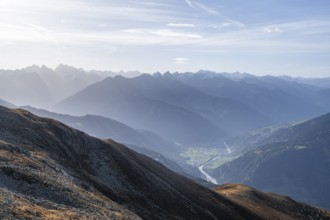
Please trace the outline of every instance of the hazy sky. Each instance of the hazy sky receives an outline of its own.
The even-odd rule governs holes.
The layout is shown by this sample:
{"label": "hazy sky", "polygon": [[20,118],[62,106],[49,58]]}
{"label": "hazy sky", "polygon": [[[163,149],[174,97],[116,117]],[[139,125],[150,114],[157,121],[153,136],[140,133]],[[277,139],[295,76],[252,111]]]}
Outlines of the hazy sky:
{"label": "hazy sky", "polygon": [[158,0],[29,0],[0,0],[0,68],[20,68],[33,64],[55,67],[60,63],[91,69],[108,70],[138,70],[146,72],[165,71],[195,71],[202,69],[224,72],[233,72],[237,71],[258,74],[317,76],[330,76],[330,0]]}

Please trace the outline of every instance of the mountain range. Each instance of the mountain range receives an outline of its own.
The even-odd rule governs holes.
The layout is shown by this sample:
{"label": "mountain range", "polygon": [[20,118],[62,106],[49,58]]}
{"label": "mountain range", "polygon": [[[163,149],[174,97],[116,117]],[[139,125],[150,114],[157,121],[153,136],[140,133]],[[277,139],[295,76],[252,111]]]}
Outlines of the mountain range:
{"label": "mountain range", "polygon": [[149,150],[158,152],[169,156],[179,152],[180,148],[172,143],[160,137],[152,132],[134,129],[120,122],[104,117],[95,115],[75,116],[60,114],[41,109],[37,109],[29,106],[21,106],[20,108],[27,110],[38,116],[50,118],[55,119],[69,126],[79,130],[83,131],[92,136],[103,139],[108,139],[110,138],[124,144],[137,146],[142,147]]}
{"label": "mountain range", "polygon": [[329,116],[325,113],[330,112],[330,78],[318,79],[294,78],[286,76],[256,76],[249,74],[231,73],[216,73],[208,71],[200,71],[196,73],[183,73],[145,74],[132,78],[123,77],[111,72],[91,71],[61,65],[53,70],[46,67],[31,66],[20,70],[0,70],[0,104],[12,108],[23,104],[43,107],[54,112],[24,106],[24,108],[40,116],[53,118],[93,136],[104,139],[112,139],[127,145],[131,148],[156,160],[179,173],[187,172],[197,178],[213,179],[219,183],[236,182],[250,185],[258,189],[288,195],[297,200],[329,209],[328,192],[330,166],[328,145],[329,141]]}
{"label": "mountain range", "polygon": [[188,146],[219,146],[225,137],[237,135],[264,126],[285,123],[315,117],[330,111],[329,85],[328,80],[299,78],[264,76],[260,77],[249,74],[231,73],[218,73],[207,71],[200,71],[196,73],[169,73],[149,75],[145,74],[133,78],[117,77],[108,77],[118,74],[110,71],[89,71],[65,65],[60,65],[54,70],[47,67],[34,65],[20,70],[0,70],[0,98],[20,106],[27,105],[80,116],[88,114],[104,116],[116,120],[136,129],[149,130],[169,141]]}
{"label": "mountain range", "polygon": [[0,70],[0,98],[18,105],[29,105],[37,107],[49,107],[56,102],[69,96],[77,92],[91,84],[101,80],[106,77],[101,72],[95,73],[88,73],[84,70],[65,65],[60,65],[54,70],[42,65],[41,67],[33,65],[22,69],[12,70]]}
{"label": "mountain range", "polygon": [[[288,198],[274,195],[265,194],[243,186],[225,186],[217,188],[215,192],[198,184],[167,169],[162,165],[111,140],[103,141],[71,128],[57,121],[45,118],[40,118],[24,110],[0,107],[1,126],[0,131],[0,192],[1,201],[0,217],[11,219],[65,219],[76,218],[99,219],[268,219],[272,218],[301,219],[325,219],[330,217],[330,213],[324,210],[298,203]],[[248,204],[255,204],[254,208]]]}
{"label": "mountain range", "polygon": [[257,131],[236,142],[234,141],[228,144],[233,144],[244,153],[236,159],[229,162],[212,171],[212,175],[216,177],[220,183],[231,182],[244,183],[262,190],[285,194],[302,201],[329,209],[330,207],[329,199],[330,171],[330,150],[329,146],[330,140],[330,113],[319,117],[292,125],[288,125],[271,130],[271,129],[259,136]]}
{"label": "mountain range", "polygon": [[155,77],[167,78],[177,80],[186,84],[193,86],[210,95],[218,96],[227,98],[241,102],[261,113],[267,117],[272,119],[273,123],[283,123],[295,120],[299,120],[317,116],[330,110],[330,106],[325,104],[325,99],[318,93],[324,89],[319,87],[302,83],[290,78],[285,78],[269,76],[260,77],[248,74],[244,74],[236,76],[231,74],[222,74],[206,71],[200,71],[196,73],[192,73],[156,74]]}
{"label": "mountain range", "polygon": [[261,114],[247,106],[231,99],[208,95],[193,87],[175,80],[156,78],[146,74],[133,78],[125,78],[121,76],[106,79],[89,87],[57,104],[54,108],[55,111],[77,115],[92,113],[115,119],[135,128],[143,129],[152,131],[168,140],[184,145],[210,145],[221,142],[222,138],[233,133],[238,133],[267,124],[271,121]]}

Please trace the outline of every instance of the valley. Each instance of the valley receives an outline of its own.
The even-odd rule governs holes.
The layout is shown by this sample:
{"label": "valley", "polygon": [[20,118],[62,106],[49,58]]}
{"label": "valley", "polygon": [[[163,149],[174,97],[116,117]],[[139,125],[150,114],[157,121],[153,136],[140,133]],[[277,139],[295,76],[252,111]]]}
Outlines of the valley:
{"label": "valley", "polygon": [[[163,166],[189,179],[210,188],[223,184],[234,183],[246,184],[263,191],[269,191],[290,196],[294,199],[323,208],[329,209],[327,198],[328,173],[330,166],[327,160],[329,154],[328,145],[328,115],[318,116],[326,112],[327,106],[319,102],[325,95],[317,96],[318,92],[313,84],[315,93],[311,94],[318,99],[303,100],[281,84],[272,83],[269,79],[253,76],[255,81],[251,82],[244,77],[233,80],[229,75],[199,72],[194,75],[190,74],[142,75],[131,79],[120,76],[101,78],[104,76],[94,77],[100,80],[89,85],[59,102],[54,101],[49,107],[37,108],[32,105],[19,106],[6,100],[7,96],[1,97],[0,104],[12,108],[21,108],[39,116],[58,120],[93,137],[100,138],[110,145],[117,141],[140,153],[160,162]],[[263,103],[266,106],[271,97],[276,99],[271,101],[273,106],[287,105],[276,97],[279,90],[286,94],[289,102],[301,104],[292,106],[290,111],[282,109],[276,113],[253,108],[256,104],[247,100],[240,100],[222,91],[223,87],[218,88],[214,85],[234,86],[230,90],[236,89],[238,93],[257,93]],[[289,81],[279,78],[287,84],[293,83],[297,91],[310,91],[310,85]],[[108,179],[104,182],[95,183],[94,187],[102,193],[110,194],[103,184],[108,184]],[[130,210],[141,215],[138,201]],[[278,89],[270,95],[266,90],[270,84]],[[305,107],[309,110],[298,115],[293,112]],[[92,161],[98,156],[94,157],[86,169],[97,169]],[[62,66],[63,72],[66,68],[74,72],[74,68]],[[286,112],[285,120],[281,115],[281,110]],[[4,139],[1,143],[7,146],[9,142]],[[219,96],[215,91],[221,92],[225,97]],[[33,67],[42,72],[45,68]],[[70,153],[70,157],[75,158],[76,153]],[[275,181],[275,174],[281,175]],[[325,87],[319,87],[319,91],[323,91]],[[145,203],[155,203],[153,202],[144,200]],[[304,165],[307,160],[309,166]]]}
{"label": "valley", "polygon": [[204,176],[206,180],[214,184],[218,184],[217,180],[209,175],[208,173],[204,171],[204,167],[208,165],[214,161],[220,158],[222,156],[220,155],[216,157],[215,157],[203,164],[198,167],[199,170]]}
{"label": "valley", "polygon": [[330,220],[330,1],[246,0],[221,1],[216,0],[25,0],[0,0],[0,220],[253,220]]}
{"label": "valley", "polygon": [[[167,169],[156,161],[135,152],[123,145],[110,140],[105,141],[89,136],[82,132],[69,127],[55,120],[38,117],[25,110],[19,109],[10,109],[0,106],[0,118],[2,125],[0,132],[0,193],[1,201],[0,217],[12,219],[31,219],[35,218],[48,219],[82,218],[93,219],[216,219],[220,218],[231,219],[266,219],[270,216],[299,219],[306,215],[312,218],[330,218],[330,212],[310,206],[276,195],[270,195],[248,188],[258,195],[270,199],[266,204],[256,200],[247,193],[246,186],[236,186],[234,195],[229,194],[234,190],[227,190],[228,186],[221,186],[215,189],[211,190],[196,183],[190,179],[179,175]],[[252,202],[272,211],[265,214],[253,209],[248,204]],[[243,196],[245,201],[237,200],[237,196]]]}

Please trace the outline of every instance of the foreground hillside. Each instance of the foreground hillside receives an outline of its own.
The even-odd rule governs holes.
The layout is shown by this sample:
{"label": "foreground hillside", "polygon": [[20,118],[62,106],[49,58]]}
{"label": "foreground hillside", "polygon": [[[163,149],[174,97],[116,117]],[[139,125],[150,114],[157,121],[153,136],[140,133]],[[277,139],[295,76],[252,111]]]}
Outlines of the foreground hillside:
{"label": "foreground hillside", "polygon": [[[1,201],[0,218],[5,219],[125,219],[263,219],[260,215],[241,204],[214,192],[168,170],[160,164],[121,145],[111,141],[105,142],[68,127],[56,121],[35,116],[24,110],[11,110],[0,106],[0,192]],[[311,218],[329,217],[329,213],[318,209],[291,202],[307,210],[312,210]],[[293,209],[294,213],[287,213],[294,218],[299,217],[298,209]]]}
{"label": "foreground hillside", "polygon": [[216,192],[232,201],[245,207],[257,215],[261,218],[266,219],[321,219],[326,217],[329,218],[329,213],[325,215],[322,211],[311,207],[304,204],[298,203],[289,197],[282,196],[271,193],[263,193],[252,188],[244,185],[236,184],[227,184],[216,187],[215,190]]}
{"label": "foreground hillside", "polygon": [[211,191],[166,169],[161,165],[120,145],[113,142],[110,144],[88,136],[81,132],[72,129],[56,121],[37,117],[23,110],[12,110],[1,108],[0,113],[2,126],[0,135],[1,139],[1,190],[9,196],[2,212],[9,211],[18,219],[20,214],[44,215],[33,211],[35,206],[46,213],[51,212],[68,214],[72,212],[83,217],[86,213],[95,218],[111,218],[116,214],[124,219],[130,218],[157,219],[215,219],[216,216],[236,219],[240,216],[254,216],[250,213]]}
{"label": "foreground hillside", "polygon": [[330,204],[329,200],[330,194],[329,188],[330,180],[330,113],[320,117],[301,123],[291,126],[276,129],[258,140],[255,135],[248,136],[239,144],[249,143],[245,151],[244,146],[240,146],[246,153],[234,160],[221,166],[213,171],[213,175],[217,178],[219,182],[236,182],[250,185],[259,189],[284,194],[308,203],[330,209]]}

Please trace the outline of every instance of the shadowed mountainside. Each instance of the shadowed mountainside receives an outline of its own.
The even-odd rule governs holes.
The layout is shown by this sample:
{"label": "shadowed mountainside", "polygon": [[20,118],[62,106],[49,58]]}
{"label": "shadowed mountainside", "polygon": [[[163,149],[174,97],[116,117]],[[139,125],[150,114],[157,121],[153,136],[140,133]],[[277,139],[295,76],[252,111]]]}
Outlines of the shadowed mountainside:
{"label": "shadowed mountainside", "polygon": [[146,131],[134,129],[120,122],[104,117],[95,115],[75,116],[54,113],[46,110],[38,109],[28,106],[24,106],[20,108],[22,108],[33,113],[34,114],[43,117],[51,118],[62,122],[69,126],[79,130],[83,131],[92,136],[103,139],[107,139],[110,138],[124,144],[133,145],[139,146],[149,150],[161,153],[170,157],[174,157],[180,150],[180,147],[175,145],[153,133],[149,131]]}
{"label": "shadowed mountainside", "polygon": [[[137,215],[145,219],[214,219],[219,218],[238,219],[243,216],[253,217],[253,215],[224,198],[186,178],[180,176],[168,170],[158,163],[125,147],[114,142],[110,144],[92,137],[88,136],[81,132],[72,129],[56,121],[37,117],[23,110],[12,110],[1,108],[0,113],[2,126],[0,131],[1,143],[1,189],[9,191],[13,198],[18,195],[25,203],[9,200],[2,211],[19,212],[16,216],[20,214],[20,210],[24,213],[35,213],[28,204],[38,205],[42,210],[61,212],[65,210],[76,212],[82,216],[87,213],[97,218],[108,218],[116,213],[124,219],[129,217],[137,219]],[[130,214],[127,208],[137,214]],[[102,207],[106,207],[109,212],[104,211]]]}
{"label": "shadowed mountainside", "polygon": [[176,80],[195,87],[206,93],[211,95],[229,98],[240,102],[262,113],[266,116],[272,119],[274,123],[282,123],[291,121],[304,119],[317,116],[330,110],[330,105],[325,105],[325,98],[318,94],[321,88],[295,81],[290,78],[284,78],[268,76],[259,77],[248,74],[243,74],[236,78],[234,74],[221,74],[208,71],[200,71],[196,73],[178,73],[172,74],[168,73],[163,75],[155,74],[154,76],[158,78],[166,78]]}
{"label": "shadowed mountainside", "polygon": [[[287,126],[282,128],[277,128],[274,132],[270,132],[258,141],[254,141],[255,135],[244,140],[249,143],[247,152],[238,158],[215,169],[212,173],[220,182],[236,182],[250,185],[264,191],[270,191],[291,196],[302,201],[330,209],[329,196],[330,174],[330,113],[320,117],[291,126]],[[243,150],[245,146],[240,146]],[[244,145],[244,141],[240,144]]]}
{"label": "shadowed mountainside", "polygon": [[112,78],[108,78],[98,83],[92,85],[80,92],[62,101],[55,106],[54,110],[57,111],[72,114],[86,114],[91,113],[108,117],[115,119],[135,128],[150,130],[167,139],[185,145],[214,145],[219,143],[224,136],[234,133],[236,134],[254,128],[269,124],[270,120],[246,105],[230,99],[207,95],[195,88],[174,80],[158,78],[146,74],[130,79],[119,76]]}
{"label": "shadowed mountainside", "polygon": [[[70,218],[105,219],[244,219],[263,219],[247,208],[233,201],[168,170],[160,164],[123,146],[112,141],[105,142],[68,127],[61,123],[50,119],[40,118],[24,110],[11,110],[0,106],[0,118],[1,122],[0,135],[0,191],[1,203],[0,216],[10,219],[35,218],[47,219]],[[321,215],[324,219],[329,213],[318,209],[308,207],[318,213],[314,217]],[[291,213],[293,217],[299,213]]]}

